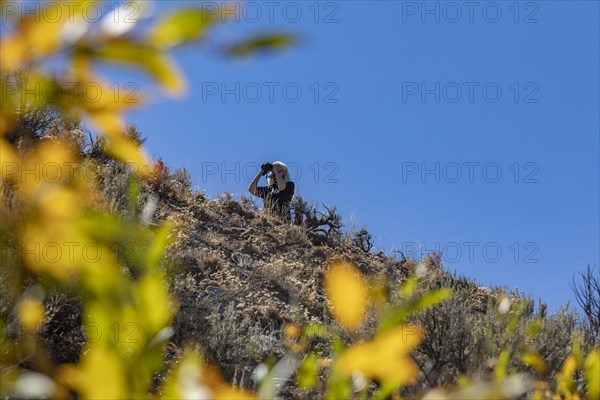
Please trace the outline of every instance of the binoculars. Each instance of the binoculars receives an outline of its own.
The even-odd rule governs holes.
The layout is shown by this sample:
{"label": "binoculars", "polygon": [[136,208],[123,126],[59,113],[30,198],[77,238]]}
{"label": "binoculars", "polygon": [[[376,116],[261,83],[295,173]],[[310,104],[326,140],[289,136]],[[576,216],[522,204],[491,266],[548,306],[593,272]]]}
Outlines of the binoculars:
{"label": "binoculars", "polygon": [[263,176],[267,174],[269,172],[273,170],[273,165],[270,163],[265,163],[261,165],[262,174]]}

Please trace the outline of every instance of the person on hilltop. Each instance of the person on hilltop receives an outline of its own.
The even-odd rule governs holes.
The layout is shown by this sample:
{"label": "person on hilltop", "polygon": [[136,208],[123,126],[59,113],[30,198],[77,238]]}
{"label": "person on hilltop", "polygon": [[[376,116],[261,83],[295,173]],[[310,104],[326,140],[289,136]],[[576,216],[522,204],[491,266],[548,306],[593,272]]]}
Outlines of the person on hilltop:
{"label": "person on hilltop", "polygon": [[[295,188],[295,184],[290,179],[288,168],[283,162],[275,161],[275,162],[262,164],[260,169],[248,188],[249,192],[254,195],[264,199],[264,208],[271,213],[281,216],[287,222],[291,221],[290,204],[294,194]],[[267,175],[267,182],[268,186],[258,186],[261,177]]]}

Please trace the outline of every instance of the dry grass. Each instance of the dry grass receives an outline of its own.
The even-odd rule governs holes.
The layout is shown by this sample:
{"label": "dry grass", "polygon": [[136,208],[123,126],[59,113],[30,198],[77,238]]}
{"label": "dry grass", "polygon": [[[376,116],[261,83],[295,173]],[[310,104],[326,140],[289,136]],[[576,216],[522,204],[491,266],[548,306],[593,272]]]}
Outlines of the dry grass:
{"label": "dry grass", "polygon": [[251,240],[247,239],[247,240],[242,241],[240,249],[241,252],[251,255],[258,255],[262,252],[260,250],[255,243]]}
{"label": "dry grass", "polygon": [[273,282],[280,282],[287,276],[293,273],[293,268],[291,268],[290,264],[286,262],[282,259],[279,259],[262,265],[258,268],[259,270],[265,278]]}
{"label": "dry grass", "polygon": [[284,243],[288,245],[299,245],[305,247],[313,246],[309,239],[304,228],[300,226],[294,225],[290,225],[285,228],[284,234]]}
{"label": "dry grass", "polygon": [[203,237],[203,241],[209,245],[209,246],[216,247],[221,246],[225,243],[226,239],[223,235],[220,234],[213,231],[208,231],[204,233]]}
{"label": "dry grass", "polygon": [[212,253],[209,253],[202,255],[198,261],[198,268],[204,272],[208,273],[212,273],[221,268],[222,264],[221,258],[219,256]]}

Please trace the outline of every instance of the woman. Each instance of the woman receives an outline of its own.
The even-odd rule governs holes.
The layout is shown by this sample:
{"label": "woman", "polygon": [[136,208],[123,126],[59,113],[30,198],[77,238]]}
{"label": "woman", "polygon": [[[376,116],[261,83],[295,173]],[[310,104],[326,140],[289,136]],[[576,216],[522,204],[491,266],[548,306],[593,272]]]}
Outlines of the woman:
{"label": "woman", "polygon": [[[295,184],[290,179],[288,170],[286,165],[278,160],[273,163],[267,163],[263,164],[248,188],[249,192],[256,196],[260,197],[264,199],[264,207],[265,209],[283,217],[287,221],[291,221],[290,207],[290,203],[294,194],[295,188]],[[266,174],[268,186],[258,186],[259,179]]]}

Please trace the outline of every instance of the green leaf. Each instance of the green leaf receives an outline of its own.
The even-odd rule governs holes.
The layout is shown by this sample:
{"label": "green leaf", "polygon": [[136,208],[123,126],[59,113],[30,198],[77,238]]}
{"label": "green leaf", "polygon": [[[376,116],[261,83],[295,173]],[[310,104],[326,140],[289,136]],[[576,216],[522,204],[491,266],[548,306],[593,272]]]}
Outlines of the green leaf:
{"label": "green leaf", "polygon": [[169,225],[165,224],[158,229],[155,233],[153,240],[147,252],[146,265],[151,269],[155,269],[164,253],[169,242],[168,236],[171,232],[171,228]]}
{"label": "green leaf", "polygon": [[375,400],[385,400],[391,398],[392,395],[394,391],[398,388],[396,385],[392,385],[388,383],[380,386],[376,392],[374,393],[373,398]]}
{"label": "green leaf", "polygon": [[159,47],[167,48],[199,39],[210,24],[216,19],[217,13],[208,13],[196,8],[184,8],[170,14],[156,24],[149,33],[149,39],[152,44]]}
{"label": "green leaf", "polygon": [[378,329],[378,333],[383,332],[395,326],[402,324],[410,314],[425,310],[451,297],[453,293],[450,288],[443,288],[425,294],[419,298],[411,300],[392,311],[388,317],[382,321]]}
{"label": "green leaf", "polygon": [[571,353],[575,359],[578,367],[580,367],[583,363],[583,354],[581,346],[582,339],[580,335],[578,333],[574,333],[572,337]]}
{"label": "green leaf", "polygon": [[295,42],[295,37],[290,34],[267,34],[265,35],[261,35],[236,43],[225,46],[224,51],[228,55],[236,57],[246,57],[256,52],[263,51],[281,50],[289,46]]}
{"label": "green leaf", "polygon": [[521,299],[517,304],[515,311],[509,314],[510,315],[507,326],[507,331],[510,336],[515,333],[518,326],[521,320],[522,315],[524,314],[527,309],[528,303],[526,299]]}
{"label": "green leaf", "polygon": [[536,318],[530,322],[527,326],[526,331],[526,335],[529,339],[533,339],[536,336],[543,325],[543,320],[540,318]]}
{"label": "green leaf", "polygon": [[496,365],[494,371],[495,378],[499,381],[503,380],[507,375],[508,364],[510,357],[510,353],[509,349],[504,349],[498,357]]}
{"label": "green leaf", "polygon": [[313,387],[317,384],[317,377],[319,369],[318,362],[318,357],[313,353],[309,353],[304,360],[300,366],[297,372],[297,380],[299,387],[305,389],[309,389]]}
{"label": "green leaf", "polygon": [[307,323],[303,328],[303,334],[307,339],[311,339],[317,337],[325,338],[329,338],[333,336],[331,329],[327,325],[316,323]]}
{"label": "green leaf", "polygon": [[140,184],[139,177],[135,174],[131,174],[128,179],[128,192],[129,196],[128,201],[129,211],[131,215],[137,215],[138,211],[138,207],[137,203],[140,192]]}
{"label": "green leaf", "polygon": [[328,381],[327,390],[325,399],[329,400],[350,399],[352,394],[351,380],[345,376],[341,376],[334,370],[331,376]]}
{"label": "green leaf", "polygon": [[416,286],[418,282],[418,278],[415,274],[411,274],[404,282],[400,288],[399,292],[402,296],[407,298],[412,296],[416,288]]}

